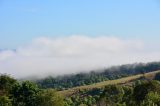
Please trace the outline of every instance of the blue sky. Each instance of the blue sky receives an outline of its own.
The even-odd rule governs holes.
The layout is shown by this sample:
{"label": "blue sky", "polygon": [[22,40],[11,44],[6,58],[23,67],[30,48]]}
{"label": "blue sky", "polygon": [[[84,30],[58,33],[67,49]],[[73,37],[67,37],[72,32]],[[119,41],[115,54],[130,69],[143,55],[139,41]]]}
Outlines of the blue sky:
{"label": "blue sky", "polygon": [[114,36],[122,38],[128,38],[143,39],[148,40],[151,42],[155,41],[160,38],[160,2],[157,0],[47,0],[1,0],[0,3],[0,48],[2,49],[11,48],[15,48],[20,45],[24,44],[31,41],[32,39],[37,38],[41,36],[54,37],[61,36],[80,35],[95,36],[99,36],[103,35],[108,36]]}
{"label": "blue sky", "polygon": [[90,70],[100,69],[114,65],[118,65],[131,63],[142,62],[160,61],[160,49],[159,45],[160,35],[160,4],[159,0],[0,0],[0,67],[1,73],[7,73],[17,77],[24,77],[33,75],[37,75],[41,76],[53,74],[54,75],[60,75],[80,72],[83,70],[86,72]]}

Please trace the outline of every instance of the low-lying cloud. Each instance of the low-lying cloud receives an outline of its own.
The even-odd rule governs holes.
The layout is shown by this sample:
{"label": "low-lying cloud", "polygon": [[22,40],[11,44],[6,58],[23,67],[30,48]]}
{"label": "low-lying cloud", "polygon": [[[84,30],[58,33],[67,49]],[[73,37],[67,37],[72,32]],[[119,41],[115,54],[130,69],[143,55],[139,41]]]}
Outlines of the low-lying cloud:
{"label": "low-lying cloud", "polygon": [[142,41],[121,39],[116,37],[109,37],[103,36],[99,37],[77,36],[75,36],[52,38],[43,37],[35,39],[30,43],[17,48],[14,50],[4,50],[0,51],[0,73],[5,73],[10,74],[18,78],[30,76],[39,76],[54,75],[58,75],[76,73],[81,71],[86,72],[96,69],[102,69],[109,66],[113,65],[117,65],[129,63],[141,62],[158,61],[160,58],[160,50],[152,50],[151,45],[149,49],[147,44]]}

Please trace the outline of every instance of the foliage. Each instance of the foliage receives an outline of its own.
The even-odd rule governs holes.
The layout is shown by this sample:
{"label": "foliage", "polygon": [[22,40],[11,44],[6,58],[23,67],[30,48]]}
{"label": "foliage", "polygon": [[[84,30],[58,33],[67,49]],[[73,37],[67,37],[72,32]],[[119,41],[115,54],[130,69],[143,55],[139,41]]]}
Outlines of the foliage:
{"label": "foliage", "polygon": [[12,106],[11,103],[11,99],[10,101],[9,97],[5,96],[0,96],[0,106]]}
{"label": "foliage", "polygon": [[58,94],[57,94],[55,90],[51,89],[46,89],[48,90],[44,90],[40,92],[39,92],[38,96],[37,101],[38,106],[63,106],[64,102],[63,104],[63,98]]}
{"label": "foliage", "polygon": [[151,92],[153,91],[149,92],[146,96],[144,100],[141,104],[141,106],[160,106],[160,94],[156,93],[158,92]]}
{"label": "foliage", "polygon": [[157,70],[160,70],[160,62],[151,62],[153,63],[142,64],[144,63],[135,64],[131,64],[123,65],[115,67],[113,67],[99,71],[92,71],[88,73],[80,73],[73,75],[67,75],[55,77],[51,77],[51,76],[46,78],[35,81],[41,88],[53,88],[58,90],[62,90],[78,86],[94,84],[95,83],[104,81],[109,80],[121,78],[125,76],[128,76],[138,74],[150,72]]}
{"label": "foliage", "polygon": [[[112,67],[101,72],[95,72],[85,73],[81,73],[74,75],[63,76],[54,78],[55,77],[49,77],[43,80],[37,81],[38,85],[32,82],[28,81],[19,82],[15,79],[7,75],[0,75],[0,106],[160,106],[160,82],[158,81],[145,79],[145,77],[141,78],[136,81],[132,81],[128,83],[124,82],[120,79],[117,81],[122,82],[115,85],[106,85],[106,87],[99,87],[92,89],[80,89],[76,92],[68,96],[64,97],[59,94],[56,90],[59,90],[61,90],[76,86],[92,84],[98,82],[111,79],[116,79],[125,76],[141,73],[149,72],[160,69],[160,62],[153,62],[155,63],[141,64],[124,65],[117,67]],[[155,77],[156,80],[159,80],[159,73]],[[49,88],[53,88],[57,89],[55,90]],[[41,89],[45,87],[46,89]]]}
{"label": "foliage", "polygon": [[157,80],[159,80],[160,82],[160,73],[158,73],[156,74],[154,79]]}
{"label": "foliage", "polygon": [[8,94],[12,88],[17,82],[15,79],[9,76],[4,74],[5,75],[1,74],[3,75],[0,75],[0,96],[7,95],[8,95]]}
{"label": "foliage", "polygon": [[5,75],[1,75],[0,78],[0,84],[1,90],[0,88],[1,93],[0,98],[0,106],[63,106],[63,98],[59,95],[57,94],[55,90],[43,90],[39,88],[38,87],[37,85],[29,81],[25,81],[20,83],[14,79],[9,76]]}
{"label": "foliage", "polygon": [[34,84],[28,81],[24,81],[26,82],[22,82],[22,84],[16,84],[13,88],[11,92],[11,95],[13,99],[13,105],[18,106],[20,105],[25,106],[35,106],[36,104],[36,98],[38,91],[39,93],[39,88]]}
{"label": "foliage", "polygon": [[[77,94],[72,95],[72,96],[65,99],[65,106],[78,106],[82,105],[91,106],[128,106],[160,106],[160,83],[157,81],[140,81],[140,83],[135,82],[136,84],[131,85],[133,86],[121,85],[109,85],[104,88],[95,89],[91,90],[86,90],[82,92],[78,92]],[[139,88],[139,92],[138,90]]]}
{"label": "foliage", "polygon": [[120,101],[122,101],[123,95],[124,95],[124,91],[122,87],[117,85],[113,85],[109,86],[106,86],[102,95],[101,94],[101,98],[105,98],[105,102],[108,102],[106,103],[112,105]]}
{"label": "foliage", "polygon": [[151,91],[156,92],[160,94],[160,83],[156,81],[151,81],[147,83],[145,82],[141,84],[136,86],[134,89],[134,90],[133,96],[135,100],[139,105],[140,103],[140,102],[144,100],[147,94]]}

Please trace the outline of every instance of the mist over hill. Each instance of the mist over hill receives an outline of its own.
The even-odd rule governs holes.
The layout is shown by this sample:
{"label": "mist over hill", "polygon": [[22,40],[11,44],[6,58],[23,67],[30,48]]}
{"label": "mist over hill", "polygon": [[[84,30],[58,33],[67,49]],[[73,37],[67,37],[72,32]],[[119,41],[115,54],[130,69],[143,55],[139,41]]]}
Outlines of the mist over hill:
{"label": "mist over hill", "polygon": [[160,70],[160,62],[152,62],[148,63],[144,63],[128,64],[117,66],[113,66],[109,68],[104,69],[100,71],[92,71],[88,73],[83,73],[83,72],[76,74],[65,75],[61,76],[55,77],[51,75],[45,78],[39,79],[35,80],[37,79],[31,80],[37,83],[41,88],[53,88],[59,90],[67,89],[70,88],[78,86],[88,85],[93,84],[95,83],[104,81],[109,80],[119,79],[120,78],[129,76],[139,74],[144,74],[146,73],[155,71]]}
{"label": "mist over hill", "polygon": [[130,64],[135,63],[144,62],[159,61],[160,53],[159,49],[154,49],[155,45],[150,45],[142,40],[126,39],[116,37],[112,36],[99,36],[93,37],[78,35],[72,35],[74,36],[62,37],[54,37],[56,38],[43,37],[37,38],[27,44],[19,46],[15,50],[10,49],[0,50],[0,67],[1,73],[6,73],[11,75],[17,78],[23,78],[33,76],[40,77],[42,78],[51,75],[57,76],[67,74],[74,74],[82,72],[89,72],[92,70],[102,69],[110,67],[114,65]]}

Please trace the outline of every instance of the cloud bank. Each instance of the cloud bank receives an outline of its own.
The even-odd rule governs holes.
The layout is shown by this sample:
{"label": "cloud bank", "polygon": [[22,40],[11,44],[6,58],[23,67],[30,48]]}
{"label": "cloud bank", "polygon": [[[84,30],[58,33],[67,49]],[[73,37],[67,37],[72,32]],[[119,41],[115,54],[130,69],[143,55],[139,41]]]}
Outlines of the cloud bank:
{"label": "cloud bank", "polygon": [[73,73],[82,72],[80,71],[86,72],[97,69],[102,69],[114,65],[126,64],[131,63],[139,62],[160,61],[160,50],[152,50],[151,45],[148,49],[148,45],[142,41],[126,39],[122,39],[115,37],[100,36],[98,37],[78,36],[73,36],[53,38],[49,38],[43,37],[35,39],[30,43],[16,48],[16,50],[0,50],[0,73],[5,73],[10,74],[15,77],[20,78],[30,76],[37,76],[58,75],[69,74]]}

